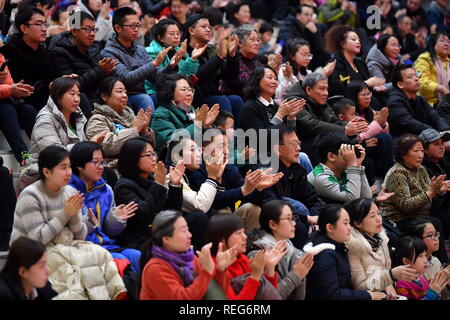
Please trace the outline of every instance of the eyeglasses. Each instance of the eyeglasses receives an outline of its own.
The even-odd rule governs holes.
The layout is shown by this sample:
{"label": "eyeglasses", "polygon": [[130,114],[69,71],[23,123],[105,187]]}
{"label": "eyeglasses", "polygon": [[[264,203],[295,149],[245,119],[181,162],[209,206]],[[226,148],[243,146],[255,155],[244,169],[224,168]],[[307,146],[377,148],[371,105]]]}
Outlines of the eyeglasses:
{"label": "eyeglasses", "polygon": [[310,61],[313,57],[313,54],[300,54],[303,58],[310,59]]}
{"label": "eyeglasses", "polygon": [[135,30],[143,28],[143,25],[141,24],[135,24],[125,25],[125,24],[121,26],[126,27],[128,27],[133,30]]}
{"label": "eyeglasses", "polygon": [[286,220],[290,222],[290,223],[295,222],[297,222],[299,220],[299,216],[295,215],[293,216],[283,218],[279,218],[279,220]]}
{"label": "eyeglasses", "polygon": [[286,145],[294,148],[297,147],[301,147],[302,142],[300,141],[292,141],[292,142],[284,144],[279,144],[282,145]]}
{"label": "eyeglasses", "polygon": [[367,98],[373,97],[372,96],[372,92],[367,92],[369,93],[360,93],[360,96]]}
{"label": "eyeglasses", "polygon": [[189,87],[179,87],[178,90],[184,93],[186,92],[190,92],[193,93],[196,91],[193,88]]}
{"label": "eyeglasses", "polygon": [[90,161],[94,166],[98,168],[100,167],[104,167],[106,166],[106,162],[104,161]]}
{"label": "eyeglasses", "polygon": [[96,28],[82,27],[80,27],[79,30],[83,30],[85,33],[89,33],[87,34],[94,32],[92,33],[97,33],[99,29],[99,28],[94,27]]}
{"label": "eyeglasses", "polygon": [[181,36],[182,32],[178,32],[172,31],[174,32],[168,32],[167,34],[172,37],[177,36],[175,37]]}
{"label": "eyeglasses", "polygon": [[445,43],[446,42],[450,44],[450,39],[445,37],[441,37],[439,40],[439,42],[441,42]]}
{"label": "eyeglasses", "polygon": [[41,22],[38,23],[30,24],[28,23],[25,25],[30,26],[37,26],[42,29],[43,29],[43,26],[45,30],[46,29],[49,27],[49,24]]}
{"label": "eyeglasses", "polygon": [[423,239],[427,238],[431,238],[433,240],[438,240],[440,236],[440,234],[441,233],[437,232],[436,233],[428,235],[422,238]]}
{"label": "eyeglasses", "polygon": [[148,153],[140,155],[140,157],[144,157],[153,158],[156,160],[158,159],[158,156],[156,152],[152,152]]}

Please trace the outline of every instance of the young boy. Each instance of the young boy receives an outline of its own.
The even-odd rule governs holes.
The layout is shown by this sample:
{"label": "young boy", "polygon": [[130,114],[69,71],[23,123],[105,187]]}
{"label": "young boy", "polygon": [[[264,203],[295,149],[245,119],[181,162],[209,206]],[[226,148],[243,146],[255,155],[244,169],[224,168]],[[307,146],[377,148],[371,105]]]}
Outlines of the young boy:
{"label": "young boy", "polygon": [[333,106],[333,110],[336,115],[340,120],[347,121],[349,122],[354,120],[357,118],[355,105],[353,101],[349,99],[343,98],[336,102]]}
{"label": "young boy", "polygon": [[329,203],[344,203],[362,197],[372,199],[372,193],[365,172],[365,168],[361,164],[365,157],[365,149],[360,145],[351,145],[349,139],[341,133],[329,132],[321,136],[318,141],[318,151],[321,163],[316,166],[307,176],[309,182],[324,202]]}
{"label": "young boy", "polygon": [[275,49],[274,48],[273,45],[269,44],[272,38],[274,30],[272,26],[271,25],[267,23],[263,23],[260,28],[259,30],[261,41],[260,53],[271,52]]}
{"label": "young boy", "polygon": [[[226,132],[226,136],[229,143],[228,146],[233,146],[233,150],[230,154],[229,164],[233,164],[238,167],[242,167],[246,164],[248,160],[256,155],[255,149],[246,146],[242,152],[237,151],[237,142],[234,136],[234,118],[232,114],[227,111],[221,109],[214,123],[215,126],[219,129]],[[233,144],[230,142],[234,142]]]}

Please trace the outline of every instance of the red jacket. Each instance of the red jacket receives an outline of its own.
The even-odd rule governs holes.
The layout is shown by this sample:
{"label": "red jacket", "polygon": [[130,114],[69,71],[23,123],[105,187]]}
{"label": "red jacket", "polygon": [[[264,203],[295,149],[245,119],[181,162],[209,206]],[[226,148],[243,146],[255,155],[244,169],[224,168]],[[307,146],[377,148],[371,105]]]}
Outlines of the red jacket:
{"label": "red jacket", "polygon": [[[0,99],[4,99],[11,96],[12,94],[12,86],[11,86],[14,82],[9,71],[8,67],[6,67],[4,71],[8,73],[8,75],[6,80],[4,83],[0,84]],[[0,54],[0,65],[2,65],[5,61],[4,55]]]}
{"label": "red jacket", "polygon": [[[227,292],[227,296],[229,300],[254,300],[258,290],[260,282],[253,279],[249,277],[241,291],[236,295],[230,284]],[[234,278],[241,275],[252,272],[251,271],[249,258],[246,255],[240,254],[235,262],[230,266],[227,269],[228,276],[230,281]],[[274,277],[270,277],[266,275],[264,275],[273,285],[276,289],[278,287],[277,282],[276,272]]]}
{"label": "red jacket", "polygon": [[211,279],[215,279],[222,287],[225,293],[230,285],[226,272],[220,272],[216,270],[213,275],[203,269],[198,258],[194,257],[194,271],[197,276],[189,287],[185,287],[182,278],[170,264],[164,260],[159,258],[152,258],[146,265],[142,273],[142,287],[140,293],[140,300],[201,300],[205,296]]}

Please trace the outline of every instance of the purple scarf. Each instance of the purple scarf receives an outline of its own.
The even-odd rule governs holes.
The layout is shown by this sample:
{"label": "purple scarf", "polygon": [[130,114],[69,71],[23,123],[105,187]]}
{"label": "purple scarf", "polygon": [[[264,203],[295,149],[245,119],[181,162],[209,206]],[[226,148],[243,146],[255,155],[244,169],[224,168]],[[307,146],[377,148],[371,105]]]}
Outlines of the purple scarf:
{"label": "purple scarf", "polygon": [[186,287],[190,285],[193,281],[194,277],[194,265],[193,261],[194,259],[194,253],[193,249],[190,249],[184,253],[180,254],[175,253],[167,250],[159,246],[153,245],[151,248],[151,252],[153,257],[162,259],[166,261],[174,268],[184,281],[184,286]]}

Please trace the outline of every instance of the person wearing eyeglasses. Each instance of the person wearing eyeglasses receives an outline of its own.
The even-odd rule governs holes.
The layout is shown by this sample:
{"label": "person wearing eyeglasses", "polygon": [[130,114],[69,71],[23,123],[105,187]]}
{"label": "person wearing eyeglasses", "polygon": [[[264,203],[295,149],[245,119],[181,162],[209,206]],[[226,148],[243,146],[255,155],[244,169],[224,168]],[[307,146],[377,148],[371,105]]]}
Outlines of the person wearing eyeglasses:
{"label": "person wearing eyeglasses", "polygon": [[142,26],[137,15],[136,11],[128,7],[124,7],[114,11],[113,22],[115,33],[107,42],[104,49],[101,52],[101,56],[105,58],[113,58],[119,61],[115,69],[113,70],[112,75],[120,78],[127,90],[129,98],[128,98],[130,106],[136,114],[141,109],[145,110],[149,108],[154,112],[155,108],[152,98],[146,93],[144,85],[145,79],[155,84],[158,71],[166,71],[174,69],[182,57],[183,52],[177,52],[172,59],[168,67],[161,70],[159,66],[163,61],[170,48],[161,51],[154,61],[148,54],[143,46],[136,43],[136,39],[139,37]]}
{"label": "person wearing eyeglasses", "polygon": [[95,35],[95,40],[105,42],[112,36],[114,32],[113,28],[112,19],[110,15],[111,8],[110,5],[110,1],[94,0],[78,0],[77,3],[80,10],[89,14],[93,18],[95,22],[95,26],[98,30]]}
{"label": "person wearing eyeglasses", "polygon": [[419,80],[420,73],[417,72],[412,65],[402,65],[394,69],[393,74],[392,81],[394,88],[390,90],[387,102],[389,109],[389,115],[388,119],[390,126],[391,135],[395,138],[407,133],[418,135],[424,130],[432,128],[440,132],[450,130],[450,125],[438,113],[438,112],[429,105],[424,97],[417,94],[421,86]]}
{"label": "person wearing eyeglasses", "polygon": [[427,101],[431,105],[436,106],[438,103],[443,102],[445,97],[450,94],[450,44],[450,39],[447,32],[439,32],[430,36],[429,49],[418,57],[414,64],[417,70],[421,72],[422,74],[419,80],[421,86],[419,92]]}
{"label": "person wearing eyeglasses", "polygon": [[57,72],[54,55],[45,47],[47,24],[44,12],[35,7],[27,6],[20,10],[16,13],[15,24],[19,32],[11,35],[5,45],[0,48],[0,51],[8,61],[8,68],[14,81],[18,82],[22,80],[26,83],[34,87],[34,91],[30,95],[17,100],[16,103],[23,101],[31,105],[38,111],[46,105],[49,95],[49,85],[57,76]]}
{"label": "person wearing eyeglasses", "polygon": [[[426,255],[428,262],[428,266],[429,266],[423,275],[428,282],[434,279],[439,272],[444,271],[447,279],[450,280],[450,265],[444,266],[439,259],[432,255],[433,253],[439,250],[440,242],[440,233],[436,231],[436,229],[432,222],[426,219],[417,219],[409,225],[405,233],[410,236],[422,239],[426,247]],[[441,291],[441,300],[446,300],[450,299],[450,282],[447,282],[447,286]]]}
{"label": "person wearing eyeglasses", "polygon": [[126,228],[118,238],[118,245],[128,248],[141,249],[141,245],[152,237],[152,231],[151,231],[153,220],[160,211],[167,209],[180,210],[183,203],[183,198],[181,182],[185,168],[183,161],[177,163],[175,167],[170,168],[169,173],[169,183],[167,187],[165,183],[166,181],[167,170],[162,161],[158,161],[158,157],[151,143],[146,139],[142,137],[138,137],[126,141],[123,146],[118,157],[118,169],[121,176],[114,189],[114,197],[117,205],[122,205],[120,204],[129,205],[132,201],[138,205],[134,215],[128,219]]}
{"label": "person wearing eyeglasses", "polygon": [[141,254],[138,250],[118,246],[116,239],[124,230],[127,224],[127,220],[135,215],[137,208],[137,204],[133,202],[116,206],[114,198],[113,190],[102,177],[103,172],[105,165],[103,153],[103,148],[99,144],[89,141],[84,141],[74,145],[70,152],[70,159],[72,170],[72,174],[70,180],[69,185],[80,192],[84,197],[83,206],[81,210],[83,218],[88,230],[86,240],[100,245],[111,253],[112,257],[118,259],[127,259],[131,264],[132,269],[139,274],[139,262]]}
{"label": "person wearing eyeglasses", "polygon": [[91,15],[83,11],[77,11],[69,18],[76,23],[71,23],[70,31],[64,32],[54,37],[50,41],[49,49],[53,52],[56,59],[57,71],[60,76],[64,75],[77,74],[77,78],[81,86],[81,99],[80,106],[87,119],[91,117],[97,86],[101,79],[111,74],[116,67],[118,61],[113,58],[101,58],[100,53],[101,47],[99,42],[95,41],[95,36],[99,29],[95,26],[95,22]]}

